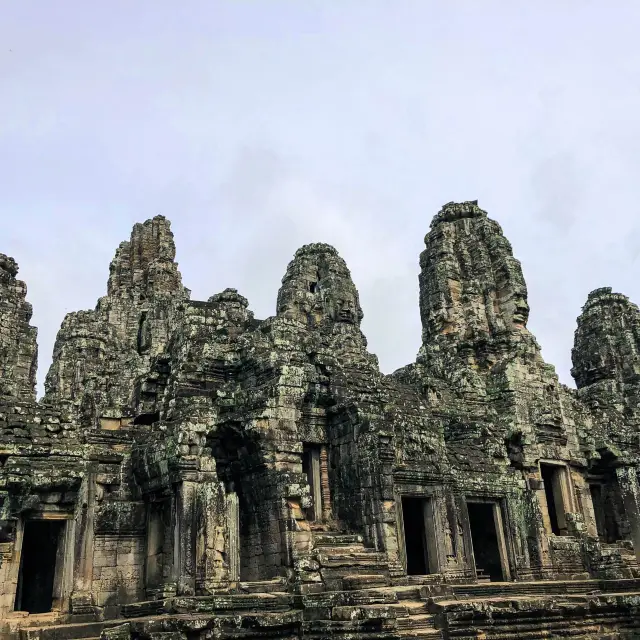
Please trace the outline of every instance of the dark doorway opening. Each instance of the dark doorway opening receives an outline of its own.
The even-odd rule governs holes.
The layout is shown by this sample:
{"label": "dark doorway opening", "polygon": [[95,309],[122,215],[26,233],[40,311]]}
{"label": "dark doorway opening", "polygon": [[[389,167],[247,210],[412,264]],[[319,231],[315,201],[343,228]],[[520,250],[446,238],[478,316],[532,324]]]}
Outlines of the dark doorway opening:
{"label": "dark doorway opening", "polygon": [[171,529],[171,503],[167,500],[148,503],[147,518],[146,559],[145,574],[145,579],[147,594],[153,597],[156,591],[162,587],[165,577],[165,566],[170,560],[171,547],[168,543],[171,539],[170,535]]}
{"label": "dark doorway opening", "polygon": [[51,611],[53,603],[53,595],[57,556],[60,541],[65,522],[52,520],[34,520],[26,522],[23,537],[19,575],[14,610],[19,611],[26,611],[30,613],[45,613]]}
{"label": "dark doorway opening", "polygon": [[565,507],[563,499],[562,484],[564,477],[565,470],[564,466],[545,464],[540,463],[540,467],[545,493],[547,504],[547,509],[552,533],[556,535],[566,535]]}
{"label": "dark doorway opening", "polygon": [[416,497],[402,497],[402,509],[407,571],[407,575],[424,575],[430,573],[427,539],[426,520],[428,499]]}
{"label": "dark doorway opening", "polygon": [[256,441],[247,436],[241,423],[234,421],[227,421],[208,434],[207,442],[216,461],[218,476],[225,485],[226,500],[227,544],[229,577],[232,582],[243,581],[255,581],[271,577],[267,572],[271,567],[266,564],[263,549],[265,534],[271,523],[267,514],[271,505],[268,501],[269,489],[265,487],[262,470],[258,469],[259,456]]}
{"label": "dark doorway opening", "polygon": [[152,413],[142,413],[135,417],[132,424],[135,425],[151,425],[158,421],[160,417],[158,412],[154,412]]}
{"label": "dark doorway opening", "polygon": [[468,502],[467,506],[469,517],[471,535],[477,575],[488,575],[491,581],[504,581],[505,577],[503,572],[500,554],[498,536],[495,523],[494,510],[497,506],[493,503],[478,503]]}
{"label": "dark doorway opening", "polygon": [[613,543],[620,539],[620,536],[617,521],[617,511],[621,510],[619,506],[620,498],[613,489],[615,485],[591,484],[589,486],[592,500],[598,536],[606,543]]}

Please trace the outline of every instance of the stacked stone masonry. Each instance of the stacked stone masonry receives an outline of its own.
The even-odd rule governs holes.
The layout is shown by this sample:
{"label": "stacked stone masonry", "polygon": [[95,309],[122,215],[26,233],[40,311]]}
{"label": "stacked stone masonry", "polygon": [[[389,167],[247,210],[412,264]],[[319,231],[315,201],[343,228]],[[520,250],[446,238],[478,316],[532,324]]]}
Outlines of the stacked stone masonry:
{"label": "stacked stone masonry", "polygon": [[160,216],[134,227],[130,240],[120,244],[110,268],[107,291],[94,310],[67,314],[58,335],[42,401],[35,398],[36,331],[15,260],[0,253],[0,638],[66,640],[83,638],[161,640],[228,638],[343,638],[347,640],[418,638],[640,638],[640,309],[607,287],[592,291],[578,319],[572,358],[576,390],[562,385],[528,329],[527,290],[521,267],[500,227],[474,202],[446,204],[433,220],[420,258],[419,297],[423,339],[415,362],[389,375],[382,374],[361,330],[363,311],[346,263],[329,244],[310,244],[299,249],[286,269],[272,318],[256,320],[246,299],[233,288],[196,302],[182,283],[169,221]]}

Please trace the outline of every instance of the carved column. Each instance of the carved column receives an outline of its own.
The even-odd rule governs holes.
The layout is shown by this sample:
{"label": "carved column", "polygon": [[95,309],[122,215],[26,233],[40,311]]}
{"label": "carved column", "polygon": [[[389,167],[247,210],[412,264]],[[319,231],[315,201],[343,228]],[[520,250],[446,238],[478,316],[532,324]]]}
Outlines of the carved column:
{"label": "carved column", "polygon": [[229,575],[230,582],[235,583],[240,580],[240,538],[239,505],[238,494],[234,491],[227,494],[226,501],[226,512],[228,532]]}
{"label": "carved column", "polygon": [[96,475],[94,471],[89,471],[78,495],[78,505],[75,517],[75,557],[73,569],[73,582],[70,605],[72,613],[77,614],[93,613],[92,593],[94,553],[94,527],[96,503]]}
{"label": "carved column", "polygon": [[224,561],[226,530],[225,532],[226,504],[223,488],[214,473],[206,473],[201,476],[201,481],[198,485],[196,499],[195,545],[194,549],[195,555],[194,562],[196,574],[196,593],[201,594],[210,594],[228,580],[228,573]]}
{"label": "carved column", "polygon": [[175,525],[176,529],[177,559],[177,591],[179,595],[195,595],[195,532],[194,528],[197,482],[184,480],[178,487],[176,505],[176,520]]}
{"label": "carved column", "polygon": [[621,467],[616,469],[616,474],[620,488],[626,514],[630,525],[633,544],[636,557],[640,563],[640,489],[636,467]]}
{"label": "carved column", "polygon": [[320,452],[320,476],[322,500],[322,510],[323,520],[330,520],[332,516],[328,466],[328,449],[326,445],[321,445]]}

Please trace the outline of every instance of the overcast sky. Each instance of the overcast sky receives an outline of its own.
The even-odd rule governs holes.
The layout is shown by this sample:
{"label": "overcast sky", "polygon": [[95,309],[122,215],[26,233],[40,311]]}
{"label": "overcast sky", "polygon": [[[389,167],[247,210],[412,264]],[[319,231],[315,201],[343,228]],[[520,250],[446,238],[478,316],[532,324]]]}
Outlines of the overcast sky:
{"label": "overcast sky", "polygon": [[320,241],[333,244],[349,264],[365,312],[363,328],[386,373],[414,360],[419,345],[418,258],[432,217],[447,201],[476,199],[502,226],[524,268],[531,308],[530,327],[563,382],[572,384],[569,370],[575,320],[590,289],[609,285],[640,303],[640,1],[538,0],[289,0],[0,0],[0,250],[18,260],[39,331],[41,382],[49,365],[55,334],[66,312],[92,307],[105,292],[109,263],[119,242],[128,238],[133,224],[161,212],[172,221],[182,276],[194,299],[204,299],[228,286],[238,288],[259,318],[274,314],[279,283],[295,250],[304,243]]}

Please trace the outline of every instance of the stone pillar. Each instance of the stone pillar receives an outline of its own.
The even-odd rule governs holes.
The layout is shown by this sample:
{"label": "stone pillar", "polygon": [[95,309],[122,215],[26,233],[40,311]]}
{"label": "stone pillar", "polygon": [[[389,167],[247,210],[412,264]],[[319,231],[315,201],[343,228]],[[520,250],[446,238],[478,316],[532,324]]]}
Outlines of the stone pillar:
{"label": "stone pillar", "polygon": [[228,493],[226,497],[226,515],[228,531],[229,579],[231,583],[236,583],[240,581],[240,519],[238,494],[234,491]]}
{"label": "stone pillar", "polygon": [[56,559],[53,592],[53,610],[57,610],[63,612],[68,612],[72,603],[70,597],[73,586],[74,571],[75,567],[74,558],[75,522],[73,519],[67,519],[62,530],[61,529]]}
{"label": "stone pillar", "polygon": [[312,495],[313,505],[313,520],[320,522],[323,518],[323,505],[322,484],[320,462],[320,452],[318,448],[314,447],[309,451],[309,478]]}
{"label": "stone pillar", "polygon": [[627,518],[630,525],[632,539],[635,553],[640,564],[640,489],[636,467],[621,467],[616,469],[616,474],[620,488],[621,493]]}
{"label": "stone pillar", "polygon": [[6,615],[6,613],[14,610],[14,604],[16,599],[22,553],[22,546],[24,531],[24,519],[21,518],[16,521],[15,538],[11,551],[12,555],[11,560],[7,563],[4,576],[5,580],[0,586],[0,593],[3,597],[0,600],[0,614]]}
{"label": "stone pillar", "polygon": [[184,480],[177,488],[176,505],[176,519],[175,524],[177,549],[174,556],[177,560],[177,595],[195,595],[196,570],[195,565],[195,507],[197,488],[197,482]]}
{"label": "stone pillar", "polygon": [[522,511],[524,518],[517,514],[513,514],[513,522],[522,527],[523,541],[527,546],[528,565],[529,571],[521,570],[518,575],[519,579],[544,579],[553,576],[553,565],[549,538],[551,529],[544,486],[540,475],[539,468],[532,467],[522,473],[526,483],[526,488],[522,495]]}
{"label": "stone pillar", "polygon": [[214,474],[206,473],[204,478],[198,485],[196,494],[194,563],[196,575],[196,593],[200,595],[211,594],[224,583],[228,580],[228,570],[224,561],[226,530],[226,503],[222,485]]}
{"label": "stone pillar", "polygon": [[589,485],[582,474],[572,470],[571,475],[572,483],[575,491],[578,503],[577,508],[578,512],[582,514],[584,520],[586,536],[594,537],[598,537],[598,531],[596,518],[600,517],[601,513],[597,514],[593,503],[593,499]]}
{"label": "stone pillar", "polygon": [[326,445],[322,445],[320,449],[320,472],[322,501],[322,510],[323,520],[328,520],[332,518],[331,502],[329,481],[328,462],[328,449]]}
{"label": "stone pillar", "polygon": [[78,497],[78,504],[75,516],[75,555],[73,567],[72,590],[70,602],[71,614],[87,614],[93,612],[93,601],[92,594],[94,555],[94,530],[96,495],[96,472],[90,471],[87,475],[81,487]]}

